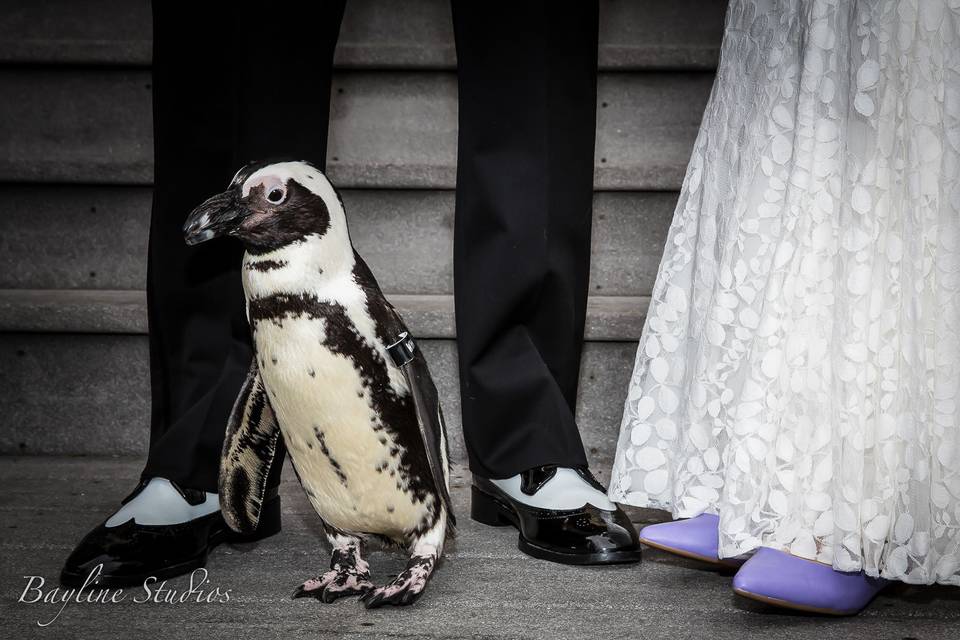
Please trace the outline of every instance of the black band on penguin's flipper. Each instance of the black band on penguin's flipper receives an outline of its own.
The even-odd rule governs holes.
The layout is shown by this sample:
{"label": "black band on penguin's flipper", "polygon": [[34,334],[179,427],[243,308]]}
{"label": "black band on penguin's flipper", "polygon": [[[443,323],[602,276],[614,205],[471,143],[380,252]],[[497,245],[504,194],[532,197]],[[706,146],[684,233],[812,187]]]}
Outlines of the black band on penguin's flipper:
{"label": "black band on penguin's flipper", "polygon": [[248,375],[235,403],[227,425],[219,476],[219,496],[222,515],[230,528],[240,533],[253,533],[257,527],[266,490],[268,478],[276,452],[280,430],[254,359],[251,365]]}
{"label": "black band on penguin's flipper", "polygon": [[408,332],[403,332],[395,343],[388,346],[387,350],[392,360],[397,367],[403,367],[414,359],[415,355],[415,344]]}

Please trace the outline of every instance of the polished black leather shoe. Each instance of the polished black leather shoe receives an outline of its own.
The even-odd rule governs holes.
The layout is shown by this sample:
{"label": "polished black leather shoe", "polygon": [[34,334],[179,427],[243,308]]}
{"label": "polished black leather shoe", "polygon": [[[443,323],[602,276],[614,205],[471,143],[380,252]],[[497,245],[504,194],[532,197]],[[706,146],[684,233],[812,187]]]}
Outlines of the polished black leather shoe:
{"label": "polished black leather shoe", "polygon": [[[514,526],[519,530],[518,549],[532,557],[565,564],[582,565],[597,565],[636,562],[641,559],[638,535],[635,528],[619,506],[613,512],[600,509],[588,503],[579,509],[559,510],[536,508],[514,500],[488,479],[475,476],[472,491],[471,515],[473,520],[491,526]],[[531,496],[556,474],[557,465],[548,465],[528,470],[521,474],[521,490]],[[586,468],[576,468],[576,472],[599,491],[606,492]]]}
{"label": "polished black leather shoe", "polygon": [[[99,575],[87,585],[108,588],[141,585],[149,576],[161,580],[190,572],[204,565],[211,550],[219,544],[226,542],[237,543],[256,541],[278,533],[281,528],[280,497],[275,489],[265,497],[258,529],[254,534],[241,535],[230,530],[219,511],[182,523],[171,525],[140,525],[131,520],[114,527],[106,527],[104,522],[87,534],[69,556],[61,573],[60,580],[65,587],[78,588],[83,586],[101,564]],[[203,499],[203,492],[176,487],[190,504],[199,504]],[[141,484],[123,503],[127,502],[142,490],[145,483]]]}

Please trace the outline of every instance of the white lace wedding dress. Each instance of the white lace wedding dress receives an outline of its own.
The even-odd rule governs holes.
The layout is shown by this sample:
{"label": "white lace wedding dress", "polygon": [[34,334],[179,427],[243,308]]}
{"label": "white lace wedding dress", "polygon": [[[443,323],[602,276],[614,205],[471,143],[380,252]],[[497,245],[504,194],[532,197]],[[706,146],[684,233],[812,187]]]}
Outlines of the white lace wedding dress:
{"label": "white lace wedding dress", "polygon": [[910,582],[960,584],[960,0],[795,1],[733,0],[729,10],[720,66],[669,233],[628,393],[609,494],[616,502],[666,509],[681,518],[710,512],[720,514],[720,553],[729,558],[765,545],[852,571]]}

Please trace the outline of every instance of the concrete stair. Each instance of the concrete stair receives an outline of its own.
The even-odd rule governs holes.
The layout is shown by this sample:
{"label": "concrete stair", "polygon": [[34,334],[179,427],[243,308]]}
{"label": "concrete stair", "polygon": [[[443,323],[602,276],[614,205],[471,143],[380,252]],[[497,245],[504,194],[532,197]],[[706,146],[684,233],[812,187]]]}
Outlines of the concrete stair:
{"label": "concrete stair", "polygon": [[[0,92],[6,99],[0,103],[0,175],[5,181],[137,185],[152,183],[151,81],[149,71],[31,69],[0,69]],[[452,189],[455,185],[457,110],[456,78],[453,72],[395,71],[356,71],[339,73],[334,78],[327,174],[341,188]],[[678,190],[713,79],[709,72],[603,73],[599,82],[595,184],[601,190]]]}
{"label": "concrete stair", "polygon": [[[145,187],[50,185],[0,185],[0,289],[32,288],[139,289],[145,285],[151,190]],[[445,190],[348,190],[343,191],[352,237],[386,291],[393,293],[453,293],[452,248],[454,192]],[[597,295],[645,295],[651,291],[676,197],[674,192],[598,192],[595,197],[591,289]]]}
{"label": "concrete stair", "polygon": [[[147,66],[151,59],[150,0],[50,0],[40,3],[30,0],[3,0],[4,19],[0,25],[0,61],[20,63]],[[714,0],[602,0],[599,59],[601,69],[714,69],[719,50],[720,35],[726,3]],[[341,68],[426,69],[454,69],[456,62],[449,4],[446,0],[405,0],[401,3],[377,0],[349,0],[340,34],[335,62]]]}
{"label": "concrete stair", "polygon": [[[147,0],[32,1],[0,0],[0,138],[0,416],[0,454],[142,455],[148,439],[149,393],[144,283],[153,167],[150,91],[150,12]],[[463,461],[453,320],[452,241],[457,119],[455,57],[447,0],[349,1],[337,53],[328,159],[330,176],[343,190],[353,239],[423,345],[439,383],[450,422],[454,460]],[[686,162],[713,79],[726,2],[718,0],[605,0],[601,2],[600,87],[598,105],[591,292],[578,413],[583,438],[598,472],[609,468],[635,349]]]}

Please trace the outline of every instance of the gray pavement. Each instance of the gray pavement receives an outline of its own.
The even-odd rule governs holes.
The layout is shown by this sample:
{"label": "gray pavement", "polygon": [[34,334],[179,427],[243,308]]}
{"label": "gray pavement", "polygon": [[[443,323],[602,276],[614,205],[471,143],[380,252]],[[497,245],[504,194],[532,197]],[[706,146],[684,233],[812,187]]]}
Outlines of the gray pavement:
{"label": "gray pavement", "polygon": [[[40,575],[52,586],[63,559],[83,533],[100,521],[135,482],[141,462],[129,458],[0,457],[2,536],[0,543],[0,614],[4,638],[110,639],[197,638],[205,639],[318,637],[323,638],[528,638],[536,639],[605,638],[735,639],[914,638],[926,640],[956,638],[960,632],[960,589],[896,587],[880,595],[866,611],[854,618],[833,619],[787,613],[742,600],[730,593],[730,577],[652,550],[639,565],[608,568],[571,568],[528,558],[517,551],[514,530],[483,527],[468,520],[468,484],[462,469],[455,474],[454,499],[460,514],[459,531],[425,596],[412,609],[367,611],[351,599],[331,605],[288,598],[294,587],[326,566],[328,558],[317,521],[292,475],[288,473],[281,489],[284,502],[284,531],[259,544],[220,547],[210,557],[207,589],[230,590],[229,602],[133,603],[145,593],[135,588],[122,604],[69,604],[49,627],[37,626],[56,616],[59,605],[17,603],[27,581],[23,576]],[[402,568],[403,558],[394,552],[375,551],[368,554],[375,580],[383,581]],[[663,512],[634,510],[630,515],[640,524],[663,519]],[[181,593],[188,588],[187,579],[169,580],[167,588]]]}

